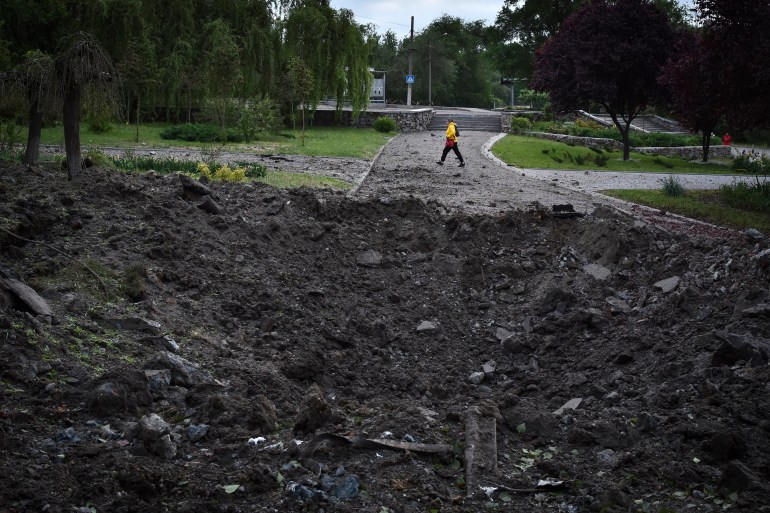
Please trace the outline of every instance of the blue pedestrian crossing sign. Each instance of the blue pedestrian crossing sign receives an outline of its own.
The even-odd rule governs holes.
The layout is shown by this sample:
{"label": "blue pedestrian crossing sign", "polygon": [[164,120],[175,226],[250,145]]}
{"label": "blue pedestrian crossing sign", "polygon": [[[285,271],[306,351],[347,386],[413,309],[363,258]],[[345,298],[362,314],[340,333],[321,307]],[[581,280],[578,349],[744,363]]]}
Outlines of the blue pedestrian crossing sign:
{"label": "blue pedestrian crossing sign", "polygon": [[415,79],[414,75],[407,75],[406,78],[406,83],[409,84],[414,84],[415,80]]}

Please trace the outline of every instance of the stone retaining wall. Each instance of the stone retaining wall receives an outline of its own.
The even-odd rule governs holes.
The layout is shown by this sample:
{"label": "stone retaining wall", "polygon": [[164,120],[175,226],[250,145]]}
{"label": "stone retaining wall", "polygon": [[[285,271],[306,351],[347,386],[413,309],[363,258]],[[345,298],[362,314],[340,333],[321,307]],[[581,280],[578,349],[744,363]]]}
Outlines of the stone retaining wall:
{"label": "stone retaining wall", "polygon": [[570,144],[605,150],[622,150],[623,146],[621,142],[612,139],[602,138],[595,138],[572,136],[568,135],[538,132],[527,132],[531,135],[537,137],[560,142],[567,144]]}
{"label": "stone retaining wall", "polygon": [[412,110],[397,110],[392,111],[384,110],[362,112],[357,120],[354,120],[351,111],[342,111],[338,119],[334,110],[320,110],[316,111],[314,119],[314,124],[318,126],[349,126],[363,128],[368,128],[373,126],[377,118],[382,117],[389,117],[395,120],[398,128],[398,132],[414,132],[428,130],[435,113],[432,109],[416,109]]}
{"label": "stone retaining wall", "polygon": [[[565,143],[605,150],[622,150],[623,146],[621,142],[611,139],[582,137],[558,134],[535,132],[531,132],[528,134],[538,137]],[[679,147],[632,147],[631,150],[641,153],[674,157],[678,157],[690,160],[702,160],[702,146],[681,146]],[[710,146],[709,151],[709,158],[718,158],[723,157],[728,159],[731,155],[731,146]]]}
{"label": "stone retaining wall", "polygon": [[514,117],[524,117],[533,122],[538,121],[543,121],[547,118],[544,113],[539,111],[511,111],[507,112],[501,112],[501,132],[510,133],[511,125],[511,119]]}
{"label": "stone retaining wall", "polygon": [[[679,157],[691,160],[702,160],[703,150],[701,146],[685,146],[681,147],[649,147],[633,148],[633,150],[642,153]],[[709,146],[709,158],[718,158],[722,157],[727,158],[731,157],[731,146]]]}

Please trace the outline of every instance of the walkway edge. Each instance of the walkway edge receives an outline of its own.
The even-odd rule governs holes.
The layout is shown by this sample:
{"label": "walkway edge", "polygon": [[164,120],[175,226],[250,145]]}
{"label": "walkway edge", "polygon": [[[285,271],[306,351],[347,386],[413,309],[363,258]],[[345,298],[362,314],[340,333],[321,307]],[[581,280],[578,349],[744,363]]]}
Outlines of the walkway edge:
{"label": "walkway edge", "polygon": [[371,172],[374,167],[378,162],[386,146],[401,136],[399,132],[397,135],[387,141],[380,149],[375,157],[372,161],[368,169],[356,182],[354,186],[347,194],[348,197],[352,197],[359,189]]}

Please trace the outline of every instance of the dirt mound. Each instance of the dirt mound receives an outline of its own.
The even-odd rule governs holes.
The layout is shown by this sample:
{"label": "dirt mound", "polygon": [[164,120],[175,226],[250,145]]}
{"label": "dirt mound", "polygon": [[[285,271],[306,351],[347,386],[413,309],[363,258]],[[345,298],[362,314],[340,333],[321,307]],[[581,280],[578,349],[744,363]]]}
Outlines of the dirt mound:
{"label": "dirt mound", "polygon": [[540,207],[494,215],[447,215],[443,205],[407,198],[353,200],[331,191],[281,191],[254,184],[203,184],[173,176],[138,176],[91,168],[74,184],[54,168],[34,172],[6,164],[0,170],[0,348],[1,448],[0,511],[33,512],[343,511],[401,512],[498,510],[558,512],[770,511],[770,401],[770,288],[770,258],[765,242],[676,234],[607,207],[584,217],[558,218]]}

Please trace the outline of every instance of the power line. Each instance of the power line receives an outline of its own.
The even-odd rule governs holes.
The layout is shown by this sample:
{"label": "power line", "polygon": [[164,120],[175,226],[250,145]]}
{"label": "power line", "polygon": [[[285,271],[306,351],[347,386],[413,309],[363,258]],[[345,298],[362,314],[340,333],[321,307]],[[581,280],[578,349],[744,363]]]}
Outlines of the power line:
{"label": "power line", "polygon": [[410,25],[406,24],[377,19],[359,15],[354,13],[355,18],[361,18],[374,21],[376,22],[394,25],[397,25],[405,27],[410,27]]}

